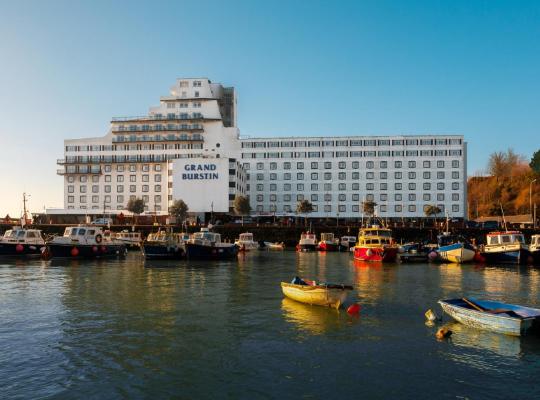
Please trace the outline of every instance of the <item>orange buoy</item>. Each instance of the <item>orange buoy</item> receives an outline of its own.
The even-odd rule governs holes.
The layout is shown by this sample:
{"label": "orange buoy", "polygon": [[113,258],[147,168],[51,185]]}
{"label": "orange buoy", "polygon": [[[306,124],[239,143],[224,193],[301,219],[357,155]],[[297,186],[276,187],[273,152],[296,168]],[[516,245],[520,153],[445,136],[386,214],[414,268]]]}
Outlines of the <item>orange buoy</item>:
{"label": "orange buoy", "polygon": [[351,305],[347,308],[347,313],[351,315],[355,315],[359,313],[360,309],[360,304],[356,303],[355,303]]}
{"label": "orange buoy", "polygon": [[75,247],[73,247],[71,251],[71,255],[74,257],[75,257],[79,254],[79,250]]}

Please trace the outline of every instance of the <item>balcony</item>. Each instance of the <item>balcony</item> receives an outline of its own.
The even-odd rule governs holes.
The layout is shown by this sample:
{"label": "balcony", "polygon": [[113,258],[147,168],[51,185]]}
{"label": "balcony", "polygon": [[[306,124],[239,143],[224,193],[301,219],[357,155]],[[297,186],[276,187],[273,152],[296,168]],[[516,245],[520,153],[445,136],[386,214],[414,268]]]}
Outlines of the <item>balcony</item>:
{"label": "balcony", "polygon": [[171,114],[163,115],[161,114],[145,116],[114,117],[113,117],[111,121],[112,123],[123,122],[133,122],[156,121],[185,121],[189,120],[191,121],[195,120],[206,121],[220,121],[222,118],[211,118],[205,117],[199,113],[195,113],[191,115],[175,114]]}
{"label": "balcony", "polygon": [[102,174],[103,172],[100,165],[90,165],[92,166],[84,165],[74,165],[76,166],[71,166],[67,168],[62,169],[58,169],[57,172],[58,175],[75,174]]}
{"label": "balcony", "polygon": [[[205,140],[201,135],[195,134],[197,135],[186,136],[188,135],[173,135],[161,136],[163,135],[150,136],[142,135],[144,136],[136,135],[125,136],[119,135],[115,136],[112,140],[113,143],[146,142],[151,142],[174,141],[183,141],[187,142],[196,141],[200,142]],[[128,134],[129,132],[123,132]]]}
{"label": "balcony", "polygon": [[181,132],[200,132],[204,131],[204,127],[202,125],[195,124],[191,125],[170,127],[165,126],[155,127],[151,129],[149,128],[145,128],[138,126],[135,128],[128,128],[128,129],[120,127],[113,127],[111,132],[118,133],[138,133],[145,132],[147,133],[164,131]]}

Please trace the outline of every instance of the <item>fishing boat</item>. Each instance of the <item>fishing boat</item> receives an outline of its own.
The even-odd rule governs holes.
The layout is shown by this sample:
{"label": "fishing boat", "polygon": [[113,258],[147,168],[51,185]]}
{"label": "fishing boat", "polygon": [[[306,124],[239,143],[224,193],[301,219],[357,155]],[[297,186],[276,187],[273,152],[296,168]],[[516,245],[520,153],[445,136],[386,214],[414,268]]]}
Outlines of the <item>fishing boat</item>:
{"label": "fishing boat", "polygon": [[43,258],[55,258],[59,257],[78,258],[89,258],[124,257],[127,253],[126,245],[114,239],[105,238],[102,228],[95,226],[80,225],[75,227],[67,227],[64,232],[63,236],[58,236],[47,242],[42,252]]}
{"label": "fishing boat", "polygon": [[483,300],[479,300],[471,298],[458,298],[438,301],[443,311],[462,324],[475,328],[516,336],[524,335],[533,330],[537,330],[540,325],[540,309],[531,308],[522,306],[493,301]]}
{"label": "fishing boat", "polygon": [[506,231],[502,232],[492,232],[487,234],[486,244],[482,246],[480,253],[483,261],[490,263],[517,264],[526,264],[532,262],[532,257],[528,247],[525,243],[524,235],[518,231]]}
{"label": "fishing boat", "polygon": [[141,245],[143,241],[140,232],[130,232],[127,230],[122,230],[124,231],[113,233],[112,236],[113,238],[120,242],[124,244],[128,250],[141,250]]}
{"label": "fishing boat", "polygon": [[399,260],[403,263],[407,263],[428,262],[428,255],[432,250],[430,246],[426,246],[422,243],[409,243],[399,246],[398,251],[398,256]]}
{"label": "fishing boat", "polygon": [[335,239],[333,233],[321,233],[321,239],[318,244],[318,250],[321,251],[326,251],[328,252],[333,251],[338,251],[339,249],[339,241],[336,237]]}
{"label": "fishing boat", "polygon": [[340,240],[340,249],[344,251],[348,251],[352,248],[353,248],[356,243],[357,238],[355,237],[357,236],[342,236]]}
{"label": "fishing boat", "polygon": [[437,236],[437,242],[438,246],[434,251],[435,253],[432,257],[430,252],[430,258],[444,262],[455,263],[463,263],[470,262],[475,258],[476,250],[470,242],[461,235],[454,235],[447,232]]}
{"label": "fishing boat", "polygon": [[6,231],[2,237],[0,237],[0,256],[38,256],[41,254],[41,250],[45,245],[45,240],[43,239],[41,231],[36,229],[27,229],[23,227],[14,227]]}
{"label": "fishing boat", "polygon": [[221,235],[218,233],[211,232],[206,228],[201,228],[201,231],[193,234],[191,238],[185,243],[186,254],[188,259],[209,259],[213,260],[230,259],[236,257],[239,249],[237,245],[233,243],[221,243]]}
{"label": "fishing boat", "polygon": [[143,254],[146,259],[180,259],[185,256],[184,241],[185,238],[183,234],[174,233],[170,230],[160,230],[154,233],[150,233],[143,243],[141,248]]}
{"label": "fishing boat", "polygon": [[297,251],[301,251],[304,252],[309,251],[313,251],[317,249],[317,245],[316,236],[315,234],[309,231],[307,232],[303,232],[301,235],[299,242],[297,246]]}
{"label": "fishing boat", "polygon": [[239,251],[246,251],[255,250],[259,248],[259,244],[258,243],[254,241],[253,233],[245,232],[247,233],[241,233],[238,238],[235,242],[239,249]]}
{"label": "fishing boat", "polygon": [[371,227],[363,228],[360,230],[357,243],[354,248],[354,258],[361,261],[389,262],[393,262],[396,260],[398,252],[398,246],[394,243],[391,230],[377,225],[372,225]]}
{"label": "fishing boat", "polygon": [[314,281],[303,280],[297,277],[293,281],[293,283],[281,282],[281,287],[284,295],[289,298],[299,302],[313,305],[326,306],[338,309],[347,298],[348,292],[352,290],[352,286],[348,285],[328,284],[324,283],[318,284]]}
{"label": "fishing boat", "polygon": [[531,241],[529,247],[530,256],[532,257],[532,260],[535,265],[540,265],[540,234],[536,234],[531,236]]}

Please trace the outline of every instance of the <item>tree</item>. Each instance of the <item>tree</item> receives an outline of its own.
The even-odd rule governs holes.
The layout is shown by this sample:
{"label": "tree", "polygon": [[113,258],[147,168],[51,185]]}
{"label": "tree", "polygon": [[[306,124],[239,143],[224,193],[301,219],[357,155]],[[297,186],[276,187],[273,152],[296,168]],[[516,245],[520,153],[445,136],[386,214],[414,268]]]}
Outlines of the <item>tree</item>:
{"label": "tree", "polygon": [[169,214],[177,219],[177,223],[182,224],[183,224],[187,217],[187,214],[189,209],[187,205],[183,200],[179,199],[180,200],[175,200],[173,204],[169,209]]}
{"label": "tree", "polygon": [[377,203],[371,200],[366,200],[368,201],[363,201],[362,204],[363,213],[367,215],[369,217],[374,216],[375,212],[375,208],[377,205]]}
{"label": "tree", "polygon": [[248,197],[240,195],[237,195],[234,200],[233,206],[236,214],[241,216],[242,218],[242,227],[244,223],[243,219],[244,215],[249,215],[251,208]]}
{"label": "tree", "polygon": [[143,211],[144,213],[144,207],[145,205],[143,200],[139,198],[130,198],[126,207],[126,209],[136,215],[136,219],[135,223],[137,223],[137,218]]}
{"label": "tree", "polygon": [[313,207],[312,203],[307,200],[302,200],[297,203],[296,213],[303,214],[305,215],[305,226],[307,226],[307,214],[313,212]]}
{"label": "tree", "polygon": [[537,150],[533,155],[529,164],[530,167],[535,174],[540,175],[540,150]]}
{"label": "tree", "polygon": [[436,225],[436,216],[442,212],[441,208],[440,208],[435,205],[428,205],[424,207],[424,212],[426,216],[427,217],[434,216],[434,219]]}

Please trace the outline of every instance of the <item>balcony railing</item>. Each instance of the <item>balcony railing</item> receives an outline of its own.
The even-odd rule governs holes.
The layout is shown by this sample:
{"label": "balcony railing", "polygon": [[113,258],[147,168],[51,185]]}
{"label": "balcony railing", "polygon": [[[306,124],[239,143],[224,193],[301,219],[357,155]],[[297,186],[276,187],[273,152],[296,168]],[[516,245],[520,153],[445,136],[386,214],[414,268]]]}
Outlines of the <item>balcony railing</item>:
{"label": "balcony railing", "polygon": [[89,165],[74,165],[76,166],[72,166],[62,169],[58,169],[57,172],[58,175],[75,174],[102,174],[102,171],[101,166],[97,165],[87,166]]}
{"label": "balcony railing", "polygon": [[63,164],[68,165],[65,169],[57,170],[57,174],[61,171],[67,173],[92,173],[92,167],[97,171],[100,171],[95,173],[101,173],[101,166],[94,165],[90,166],[80,164],[94,164],[98,163],[102,164],[111,163],[150,162],[148,163],[157,162],[163,162],[177,158],[175,154],[154,154],[150,155],[126,155],[104,156],[100,156],[99,160],[81,157],[76,160],[65,160]]}
{"label": "balcony railing", "polygon": [[146,121],[176,121],[195,120],[214,121],[218,121],[222,118],[212,118],[206,117],[201,114],[196,114],[191,115],[173,114],[162,115],[160,114],[156,115],[140,116],[118,117],[113,117],[111,122],[115,122]]}
{"label": "balcony railing", "polygon": [[137,136],[135,135],[125,136],[118,135],[112,138],[112,143],[139,142],[145,142],[168,141],[184,141],[188,142],[193,141],[204,141],[203,137],[199,135],[185,136],[180,135],[180,136],[173,135],[163,136],[159,135],[153,136]]}

